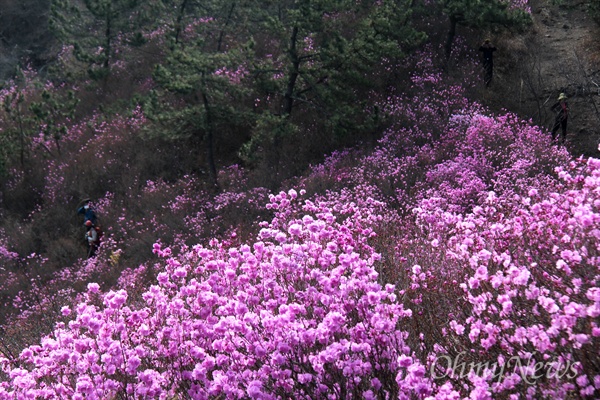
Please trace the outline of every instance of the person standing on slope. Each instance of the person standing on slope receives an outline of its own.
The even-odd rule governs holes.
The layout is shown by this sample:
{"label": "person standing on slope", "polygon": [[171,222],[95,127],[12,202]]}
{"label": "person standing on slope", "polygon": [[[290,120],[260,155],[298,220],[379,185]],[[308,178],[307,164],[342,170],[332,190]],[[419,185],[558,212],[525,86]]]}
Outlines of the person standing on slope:
{"label": "person standing on slope", "polygon": [[497,50],[495,46],[493,46],[490,39],[485,39],[484,43],[479,47],[479,51],[483,53],[484,80],[485,86],[486,88],[490,86],[492,80],[493,74],[493,53]]}
{"label": "person standing on slope", "polygon": [[87,220],[85,224],[86,229],[85,238],[88,248],[88,258],[91,258],[95,256],[99,243],[98,233],[94,225],[91,220]]}
{"label": "person standing on slope", "polygon": [[553,127],[551,132],[552,134],[552,141],[554,142],[556,139],[558,129],[561,128],[561,142],[563,145],[566,141],[567,131],[567,124],[569,113],[569,106],[567,101],[567,97],[565,93],[560,93],[560,94],[556,103],[552,105],[551,110],[556,113]]}
{"label": "person standing on slope", "polygon": [[85,224],[88,220],[92,222],[93,226],[97,224],[97,217],[95,212],[91,206],[90,204],[90,200],[89,199],[85,199],[82,206],[77,209],[77,214],[81,215],[82,214],[84,215],[84,219],[83,223]]}

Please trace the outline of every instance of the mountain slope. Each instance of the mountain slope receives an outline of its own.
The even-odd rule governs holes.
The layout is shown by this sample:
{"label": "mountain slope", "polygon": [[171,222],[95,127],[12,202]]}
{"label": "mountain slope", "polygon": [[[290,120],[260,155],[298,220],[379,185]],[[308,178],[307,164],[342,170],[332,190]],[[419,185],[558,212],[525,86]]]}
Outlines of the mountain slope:
{"label": "mountain slope", "polygon": [[487,95],[490,102],[498,107],[519,110],[520,114],[547,129],[551,129],[554,117],[549,109],[561,92],[568,94],[571,112],[568,128],[568,138],[567,147],[575,155],[597,156],[600,137],[600,43],[596,38],[600,37],[600,30],[598,25],[590,16],[585,3],[576,1],[553,2],[548,0],[533,0],[531,4],[533,24],[532,29],[527,34],[501,38],[497,43],[498,51],[495,86],[493,91]]}

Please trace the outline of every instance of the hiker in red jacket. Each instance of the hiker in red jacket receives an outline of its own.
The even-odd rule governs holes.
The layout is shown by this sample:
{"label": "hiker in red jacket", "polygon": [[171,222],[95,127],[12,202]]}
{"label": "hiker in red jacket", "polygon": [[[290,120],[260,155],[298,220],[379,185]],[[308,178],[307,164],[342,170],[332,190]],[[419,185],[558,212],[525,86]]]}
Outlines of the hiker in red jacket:
{"label": "hiker in red jacket", "polygon": [[95,256],[99,243],[98,233],[93,224],[91,220],[87,220],[85,224],[86,230],[85,237],[88,247],[88,258],[91,258]]}
{"label": "hiker in red jacket", "polygon": [[567,102],[567,97],[564,93],[560,93],[557,101],[551,108],[552,111],[556,113],[554,124],[552,130],[552,141],[554,142],[556,139],[557,132],[560,126],[562,130],[562,139],[561,141],[563,145],[566,141],[567,131],[567,125],[569,110],[569,106]]}

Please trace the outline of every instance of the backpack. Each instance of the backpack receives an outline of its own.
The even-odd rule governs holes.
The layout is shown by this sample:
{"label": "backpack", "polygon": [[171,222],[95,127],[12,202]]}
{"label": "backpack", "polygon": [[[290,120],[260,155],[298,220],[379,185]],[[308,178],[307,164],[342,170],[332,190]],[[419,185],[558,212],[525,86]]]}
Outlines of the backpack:
{"label": "backpack", "polygon": [[99,245],[103,236],[103,231],[101,227],[99,226],[94,226],[95,231],[96,229],[97,237],[96,244]]}

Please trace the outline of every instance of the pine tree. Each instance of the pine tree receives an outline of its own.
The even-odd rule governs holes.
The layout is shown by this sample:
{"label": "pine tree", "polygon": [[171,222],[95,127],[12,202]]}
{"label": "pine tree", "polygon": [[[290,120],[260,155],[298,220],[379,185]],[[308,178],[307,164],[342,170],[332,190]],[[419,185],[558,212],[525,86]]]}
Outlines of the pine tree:
{"label": "pine tree", "polygon": [[118,46],[129,42],[134,44],[141,38],[140,29],[148,22],[149,14],[147,10],[153,7],[155,1],[129,0],[52,0],[50,26],[60,39],[66,43],[73,46],[75,58],[87,66],[90,77],[100,79],[107,76],[110,72],[111,65],[115,62]]}
{"label": "pine tree", "polygon": [[500,0],[444,0],[439,4],[442,6],[444,14],[448,17],[449,25],[445,47],[446,58],[450,57],[457,27],[459,25],[481,29],[492,26],[520,28],[528,25],[531,21],[530,15],[523,9],[506,1]]}
{"label": "pine tree", "polygon": [[165,127],[164,132],[169,137],[197,137],[206,145],[206,159],[211,180],[216,184],[216,169],[212,147],[217,133],[241,128],[252,135],[239,154],[250,163],[270,154],[268,162],[278,168],[281,142],[287,137],[305,133],[317,124],[334,138],[361,130],[374,121],[365,115],[368,106],[363,99],[369,91],[379,89],[373,76],[380,70],[382,59],[399,60],[408,48],[423,39],[410,25],[410,2],[383,0],[374,5],[347,0],[247,1],[239,0],[204,2],[201,9],[193,0],[169,1],[171,13],[163,19],[172,23],[168,35],[172,39],[173,51],[167,61],[156,69],[155,79],[165,91],[156,94],[154,101],[148,104],[147,111]]}
{"label": "pine tree", "polygon": [[[283,136],[294,134],[303,128],[297,125],[303,120],[311,126],[317,118],[323,129],[331,132],[332,136],[343,136],[353,131],[369,129],[365,124],[366,105],[363,99],[370,90],[377,90],[377,80],[373,78],[375,71],[383,72],[380,68],[382,60],[399,60],[406,50],[424,38],[410,26],[411,2],[386,0],[374,3],[343,0],[291,0],[266,3],[270,6],[262,11],[264,19],[259,26],[266,34],[263,53],[272,54],[269,58],[258,59],[255,70],[258,89],[263,91],[262,97],[271,101],[269,113],[260,117],[263,121],[244,150],[246,158],[266,140],[270,141],[273,148],[278,149]],[[277,155],[271,163],[277,164]]]}
{"label": "pine tree", "polygon": [[[51,156],[60,155],[60,141],[67,128],[66,123],[73,118],[75,109],[79,101],[72,90],[58,89],[42,84],[37,74],[31,70],[23,70],[18,68],[14,79],[6,82],[6,88],[0,91],[0,151],[0,175],[4,174],[9,166],[18,163],[24,170],[29,155],[32,150],[33,138],[40,139],[35,141],[37,146],[44,149]],[[45,140],[53,140],[56,153],[45,144]]]}
{"label": "pine tree", "polygon": [[147,104],[146,109],[150,116],[156,123],[155,128],[165,136],[173,138],[191,138],[204,143],[206,162],[210,181],[218,188],[217,173],[214,151],[214,144],[216,133],[242,123],[249,115],[240,104],[247,88],[241,82],[245,77],[246,67],[248,58],[251,53],[251,42],[244,32],[243,18],[246,11],[243,3],[234,0],[227,2],[217,1],[204,3],[201,11],[193,1],[183,0],[172,7],[173,14],[167,17],[174,22],[172,31],[168,33],[172,40],[172,51],[166,62],[156,68],[155,79],[163,90],[155,93],[155,97]]}
{"label": "pine tree", "polygon": [[[34,101],[30,104],[29,109],[32,114],[32,118],[40,133],[44,135],[44,139],[53,141],[58,155],[61,156],[61,139],[67,131],[67,123],[73,120],[76,108],[79,101],[73,90],[69,90],[63,93],[57,90],[48,89],[44,89],[41,93],[39,101]],[[43,145],[45,149],[50,155],[54,154],[51,149]]]}

